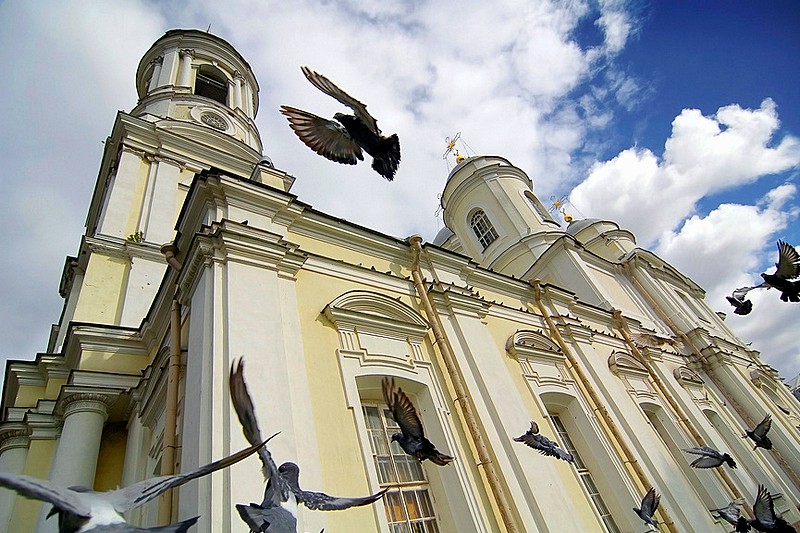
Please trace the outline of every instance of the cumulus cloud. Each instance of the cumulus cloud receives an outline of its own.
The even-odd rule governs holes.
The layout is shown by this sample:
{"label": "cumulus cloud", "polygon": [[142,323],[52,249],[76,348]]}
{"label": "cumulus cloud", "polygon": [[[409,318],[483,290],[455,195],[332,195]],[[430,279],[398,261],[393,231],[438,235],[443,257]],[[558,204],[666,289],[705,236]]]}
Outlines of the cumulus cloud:
{"label": "cumulus cloud", "polygon": [[649,149],[629,148],[611,160],[594,165],[587,178],[572,191],[569,199],[581,212],[617,221],[635,233],[640,243],[646,245],[653,243],[664,231],[670,231],[695,210],[696,203],[705,196],[752,182],[761,177],[795,168],[800,164],[800,139],[787,135],[775,144],[773,138],[779,126],[776,104],[770,99],[765,99],[759,109],[744,109],[737,105],[722,106],[714,116],[705,116],[697,109],[686,109],[673,121],[671,137],[666,141],[663,156],[659,157]]}

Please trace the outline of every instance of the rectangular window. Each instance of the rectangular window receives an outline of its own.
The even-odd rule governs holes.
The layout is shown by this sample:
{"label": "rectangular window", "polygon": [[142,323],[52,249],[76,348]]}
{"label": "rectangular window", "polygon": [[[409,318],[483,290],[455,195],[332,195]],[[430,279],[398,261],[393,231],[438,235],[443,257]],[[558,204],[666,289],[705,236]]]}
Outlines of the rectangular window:
{"label": "rectangular window", "polygon": [[580,455],[575,448],[567,432],[566,428],[558,416],[550,414],[550,417],[558,434],[558,438],[564,449],[573,455],[574,461],[579,477],[595,508],[609,533],[621,533],[614,520],[593,480],[588,468],[582,460]]}
{"label": "rectangular window", "polygon": [[417,459],[404,453],[397,442],[391,441],[391,435],[400,430],[386,405],[362,405],[375,466],[378,475],[380,486],[390,488],[384,499],[389,531],[393,533],[439,533],[427,480],[423,468]]}

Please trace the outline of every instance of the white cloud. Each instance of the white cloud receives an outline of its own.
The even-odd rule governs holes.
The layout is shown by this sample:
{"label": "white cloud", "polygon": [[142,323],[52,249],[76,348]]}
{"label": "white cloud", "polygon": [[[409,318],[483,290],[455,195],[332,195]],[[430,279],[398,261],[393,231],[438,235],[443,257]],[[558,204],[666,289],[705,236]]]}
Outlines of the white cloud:
{"label": "white cloud", "polygon": [[614,220],[634,232],[642,246],[651,243],[664,231],[670,231],[694,211],[696,203],[707,195],[752,182],[765,175],[786,171],[800,165],[800,139],[787,135],[773,146],[773,137],[779,125],[776,107],[772,100],[766,98],[759,109],[744,109],[736,104],[720,108],[714,116],[708,117],[693,109],[685,109],[673,122],[672,134],[666,142],[663,157],[659,157],[648,149],[627,149],[611,160],[594,165],[587,178],[572,191],[569,199],[583,214]]}

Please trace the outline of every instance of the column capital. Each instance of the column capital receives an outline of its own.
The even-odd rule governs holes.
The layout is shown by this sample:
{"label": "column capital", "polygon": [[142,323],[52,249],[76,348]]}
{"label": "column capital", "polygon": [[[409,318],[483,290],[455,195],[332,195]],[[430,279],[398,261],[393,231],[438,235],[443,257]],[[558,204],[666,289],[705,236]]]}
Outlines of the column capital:
{"label": "column capital", "polygon": [[186,48],[184,49],[180,49],[179,52],[180,56],[183,57],[188,56],[194,58],[195,52],[195,50],[190,48]]}
{"label": "column capital", "polygon": [[29,448],[31,430],[25,423],[7,423],[0,425],[0,456],[9,449],[18,448]]}
{"label": "column capital", "polygon": [[88,412],[93,412],[102,415],[105,421],[108,417],[109,409],[116,400],[118,393],[108,393],[97,391],[99,392],[68,392],[62,396],[59,400],[55,411],[65,419],[75,413]]}
{"label": "column capital", "polygon": [[162,56],[158,56],[151,61],[151,64],[156,65],[162,65],[164,57]]}

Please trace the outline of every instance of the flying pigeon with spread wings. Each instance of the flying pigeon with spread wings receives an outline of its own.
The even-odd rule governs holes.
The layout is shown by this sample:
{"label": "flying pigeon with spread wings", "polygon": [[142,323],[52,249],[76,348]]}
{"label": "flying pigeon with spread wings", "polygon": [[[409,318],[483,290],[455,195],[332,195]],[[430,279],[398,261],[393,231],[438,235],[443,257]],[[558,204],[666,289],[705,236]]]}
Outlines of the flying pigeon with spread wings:
{"label": "flying pigeon with spread wings", "polygon": [[53,508],[47,517],[57,514],[59,522],[59,533],[183,533],[200,518],[191,518],[175,524],[146,528],[141,528],[128,524],[122,514],[142,505],[170,489],[236,463],[252,454],[267,442],[259,441],[252,446],[234,454],[191,471],[182,474],[150,478],[121,489],[104,492],[96,492],[87,488],[78,486],[63,488],[48,481],[21,475],[0,472],[0,486],[11,489],[24,496],[52,504]]}
{"label": "flying pigeon with spread wings", "polygon": [[760,447],[768,450],[772,448],[772,443],[767,434],[771,427],[772,422],[770,413],[765,416],[765,417],[753,430],[745,429],[745,435],[741,438],[750,438],[755,444],[753,449]]}
{"label": "flying pigeon with spread wings", "polygon": [[780,299],[785,302],[800,302],[800,280],[796,279],[800,277],[800,255],[794,247],[782,240],[778,240],[777,244],[778,252],[778,260],[775,264],[776,268],[773,274],[761,273],[763,281],[760,285],[739,288],[726,298],[735,308],[734,314],[747,315],[752,309],[752,302],[745,298],[750,290],[776,288],[780,293]]}
{"label": "flying pigeon with spread wings", "polygon": [[658,507],[660,500],[660,496],[656,493],[655,489],[651,487],[641,501],[640,508],[632,508],[636,513],[645,523],[653,526],[658,530],[659,525],[657,520],[653,517]]}
{"label": "flying pigeon with spread wings", "polygon": [[753,507],[754,519],[750,520],[740,517],[736,525],[736,532],[745,533],[749,531],[751,527],[759,531],[773,533],[796,533],[795,529],[775,512],[772,495],[767,491],[763,485],[758,485],[757,497]]}
{"label": "flying pigeon with spread wings", "polygon": [[333,117],[336,122],[290,106],[281,105],[281,113],[287,117],[294,132],[306,145],[320,155],[339,163],[353,165],[363,158],[362,150],[373,157],[372,167],[376,172],[389,181],[393,180],[401,158],[399,140],[396,134],[387,137],[382,135],[376,121],[368,112],[365,104],[349,95],[323,75],[303,65],[301,70],[310,83],[318,89],[353,110],[353,116],[337,112]]}
{"label": "flying pigeon with spread wings", "polygon": [[706,446],[683,449],[684,452],[701,456],[691,463],[692,468],[714,468],[726,464],[731,468],[737,468],[736,462],[734,460],[728,453],[723,453]]}
{"label": "flying pigeon with spread wings", "polygon": [[[275,533],[295,533],[297,520],[297,507],[299,502],[310,509],[329,511],[370,504],[381,498],[387,489],[366,497],[347,498],[332,496],[321,492],[305,491],[299,487],[299,468],[295,463],[287,462],[277,466],[266,446],[258,451],[262,464],[262,471],[267,482],[262,503],[238,504],[236,508],[242,518],[254,532]],[[257,442],[262,438],[255,414],[255,409],[244,379],[244,363],[241,359],[232,365],[229,379],[231,399],[248,442]]]}
{"label": "flying pigeon with spread wings", "polygon": [[531,421],[531,427],[524,434],[519,437],[513,438],[514,441],[521,442],[543,454],[561,459],[565,461],[574,463],[574,458],[571,454],[559,448],[558,444],[543,435],[539,434],[539,428],[537,422]]}
{"label": "flying pigeon with spread wings", "polygon": [[393,418],[400,428],[401,432],[394,433],[391,437],[391,441],[397,441],[406,454],[415,457],[421,462],[429,458],[435,465],[446,466],[455,459],[438,451],[435,447],[424,435],[422,424],[414,406],[401,388],[395,386],[394,378],[383,378],[382,385],[384,399],[389,408]]}

